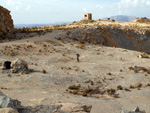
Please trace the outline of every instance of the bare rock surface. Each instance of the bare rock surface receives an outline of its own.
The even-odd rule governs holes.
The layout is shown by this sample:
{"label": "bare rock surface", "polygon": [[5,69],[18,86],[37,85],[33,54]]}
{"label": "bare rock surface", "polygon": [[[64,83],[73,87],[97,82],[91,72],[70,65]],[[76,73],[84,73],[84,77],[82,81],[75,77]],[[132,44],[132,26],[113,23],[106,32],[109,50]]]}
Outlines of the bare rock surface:
{"label": "bare rock surface", "polygon": [[92,106],[90,105],[88,105],[80,103],[54,103],[50,105],[47,105],[43,106],[45,105],[40,105],[33,107],[30,106],[22,108],[19,112],[20,113],[33,113],[37,112],[41,113],[39,112],[50,113],[90,113]]}
{"label": "bare rock surface", "polygon": [[13,21],[10,14],[10,11],[5,8],[1,6],[0,7],[0,32],[7,32],[13,29],[14,28]]}
{"label": "bare rock surface", "polygon": [[8,107],[12,108],[17,109],[21,107],[21,102],[17,100],[14,100],[10,98],[5,95],[0,91],[0,107],[3,108],[10,108]]}
{"label": "bare rock surface", "polygon": [[91,43],[98,44],[106,46],[114,47],[118,47],[132,50],[141,51],[145,52],[150,53],[150,49],[149,42],[150,42],[149,38],[150,34],[150,30],[149,29],[145,29],[139,28],[141,29],[135,28],[127,28],[114,26],[100,25],[98,26],[91,26],[87,28],[85,27],[73,30],[72,30],[67,33],[69,38],[76,40],[89,42]]}
{"label": "bare rock surface", "polygon": [[[69,38],[66,36],[67,30],[55,30],[50,33],[41,36],[37,36],[30,38],[14,41],[5,42],[0,45],[0,65],[5,61],[13,61],[18,58],[22,59],[26,61],[29,69],[34,69],[34,72],[30,73],[23,73],[22,75],[18,73],[10,73],[9,70],[0,70],[0,87],[1,91],[9,97],[16,99],[20,101],[24,107],[22,110],[27,110],[35,112],[36,110],[40,112],[49,110],[49,107],[53,106],[54,112],[58,108],[63,111],[65,109],[70,109],[68,104],[64,105],[63,103],[81,103],[92,106],[90,113],[120,113],[124,110],[131,110],[137,106],[139,106],[141,110],[145,110],[146,113],[150,113],[150,74],[142,70],[149,69],[149,58],[140,58],[136,57],[142,52],[133,51],[126,49],[102,46],[95,44],[87,42],[89,41],[82,42],[82,41]],[[74,109],[74,113],[75,112],[83,111],[84,107],[79,106]],[[141,71],[135,72],[131,69],[135,67],[144,67]],[[76,54],[80,55],[78,63]],[[63,106],[67,106],[69,107],[61,107]],[[61,105],[55,104],[60,103]]]}
{"label": "bare rock surface", "polygon": [[141,111],[139,107],[136,107],[135,110],[132,111],[124,110],[120,113],[147,113],[145,111]]}
{"label": "bare rock surface", "polygon": [[23,73],[29,71],[28,69],[28,65],[27,62],[21,59],[17,59],[11,63],[11,72],[18,73]]}

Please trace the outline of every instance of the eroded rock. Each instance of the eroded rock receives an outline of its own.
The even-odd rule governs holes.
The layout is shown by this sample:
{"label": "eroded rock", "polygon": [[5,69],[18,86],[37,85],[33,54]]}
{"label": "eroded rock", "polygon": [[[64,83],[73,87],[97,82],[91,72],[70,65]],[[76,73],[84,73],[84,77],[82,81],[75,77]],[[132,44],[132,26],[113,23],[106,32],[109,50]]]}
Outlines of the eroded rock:
{"label": "eroded rock", "polygon": [[[0,107],[3,108],[8,108],[19,109],[21,106],[21,102],[17,100],[14,100],[8,97],[0,91]],[[0,111],[0,113],[1,113],[1,112]]]}
{"label": "eroded rock", "polygon": [[0,7],[0,32],[7,32],[13,29],[14,27],[12,18],[10,14],[10,11],[5,8],[1,6]]}
{"label": "eroded rock", "polygon": [[124,110],[120,113],[147,113],[144,111],[140,111],[140,109],[141,108],[137,107],[132,111],[126,110]]}
{"label": "eroded rock", "polygon": [[31,113],[35,112],[42,113],[90,113],[92,106],[87,104],[75,103],[54,103],[50,105],[40,105],[33,107],[30,106],[22,108],[19,112],[20,113]]}
{"label": "eroded rock", "polygon": [[12,62],[11,67],[11,69],[12,67],[11,72],[16,73],[24,73],[26,71],[30,71],[28,70],[28,66],[27,62],[21,59],[16,59],[16,60]]}

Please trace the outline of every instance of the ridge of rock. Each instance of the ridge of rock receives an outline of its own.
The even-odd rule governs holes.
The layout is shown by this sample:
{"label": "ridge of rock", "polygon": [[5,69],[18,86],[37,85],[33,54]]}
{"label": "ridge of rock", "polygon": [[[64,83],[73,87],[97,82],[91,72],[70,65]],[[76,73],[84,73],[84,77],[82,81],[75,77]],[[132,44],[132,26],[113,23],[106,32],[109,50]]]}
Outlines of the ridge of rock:
{"label": "ridge of rock", "polygon": [[1,6],[0,7],[0,34],[11,31],[14,27],[13,20],[10,14],[10,11],[5,8]]}

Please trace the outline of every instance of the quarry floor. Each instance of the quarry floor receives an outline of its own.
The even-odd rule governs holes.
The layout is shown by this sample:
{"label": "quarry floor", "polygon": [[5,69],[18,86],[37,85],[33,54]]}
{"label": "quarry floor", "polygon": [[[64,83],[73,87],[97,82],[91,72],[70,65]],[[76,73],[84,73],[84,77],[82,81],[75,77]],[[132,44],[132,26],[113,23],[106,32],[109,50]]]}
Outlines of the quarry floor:
{"label": "quarry floor", "polygon": [[[142,53],[139,52],[117,48],[108,47],[86,43],[83,45],[76,41],[71,40],[66,38],[66,31],[56,30],[52,32],[44,35],[38,36],[38,35],[32,38],[28,38],[9,42],[5,42],[0,44],[0,50],[5,52],[0,52],[0,61],[1,65],[5,60],[13,61],[19,58],[24,60],[28,63],[28,67],[34,70],[34,72],[27,74],[12,74],[5,70],[0,70],[0,83],[1,91],[8,96],[14,99],[17,99],[21,101],[22,105],[27,106],[34,106],[42,104],[44,105],[48,105],[52,103],[63,102],[77,102],[91,104],[92,108],[91,113],[119,113],[123,110],[132,110],[138,106],[139,106],[141,110],[144,110],[148,113],[150,113],[150,86],[146,85],[150,83],[150,75],[145,72],[140,72],[136,73],[132,70],[129,69],[129,67],[139,66],[147,68],[150,68],[150,59],[146,58],[138,58],[137,56]],[[68,87],[72,85],[79,85],[80,84],[81,88],[93,88],[99,87],[99,91],[105,91],[112,88],[116,90],[116,94],[118,94],[119,99],[114,97],[106,93],[102,94],[92,94],[85,97],[81,95],[75,95],[70,93]],[[119,85],[130,90],[131,91],[121,90],[117,90],[117,86]],[[143,85],[139,88],[132,88],[129,86],[133,86],[139,83]],[[80,62],[76,62],[76,53],[80,54]],[[12,51],[18,53],[15,55],[9,55]],[[43,70],[46,70],[46,73],[43,73]]]}

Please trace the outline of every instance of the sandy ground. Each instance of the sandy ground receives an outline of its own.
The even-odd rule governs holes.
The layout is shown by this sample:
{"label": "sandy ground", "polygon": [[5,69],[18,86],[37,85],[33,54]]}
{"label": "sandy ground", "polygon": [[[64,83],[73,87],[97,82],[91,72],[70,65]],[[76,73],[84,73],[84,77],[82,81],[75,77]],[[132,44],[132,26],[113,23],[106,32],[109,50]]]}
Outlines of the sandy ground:
{"label": "sandy ground", "polygon": [[[46,35],[42,36],[36,36],[32,38],[24,39],[0,44],[0,62],[2,63],[7,60],[13,61],[18,58],[20,58],[28,62],[30,69],[34,69],[34,72],[29,74],[12,74],[5,70],[0,70],[0,81],[1,91],[8,96],[14,99],[20,100],[24,106],[33,106],[42,104],[47,105],[57,102],[76,102],[92,104],[92,108],[91,113],[119,113],[123,110],[132,110],[136,107],[139,106],[141,110],[144,110],[148,113],[150,113],[150,86],[146,85],[150,83],[150,75],[145,72],[140,72],[136,73],[132,70],[127,69],[131,66],[141,66],[146,68],[150,68],[149,63],[150,59],[136,57],[141,53],[139,52],[127,50],[119,48],[103,47],[98,45],[94,45],[86,43],[83,48],[80,48],[79,42],[70,40],[65,37],[66,31],[60,31],[56,30],[51,33],[47,33]],[[67,91],[68,87],[75,84],[75,86],[80,84],[82,88],[94,88],[99,87],[99,91],[106,91],[103,95],[101,94],[94,94],[84,97],[81,95],[76,95],[72,94]],[[120,98],[116,98],[107,94],[107,90],[111,88],[116,89],[116,94],[118,94]],[[117,90],[118,84],[125,88],[129,89],[130,91],[121,90]],[[131,85],[135,85],[140,83],[143,85],[139,88],[130,88]],[[76,62],[76,55],[78,52],[80,55],[80,62]],[[45,75],[42,71],[43,69],[47,71]],[[11,52],[17,53],[14,56]]]}

